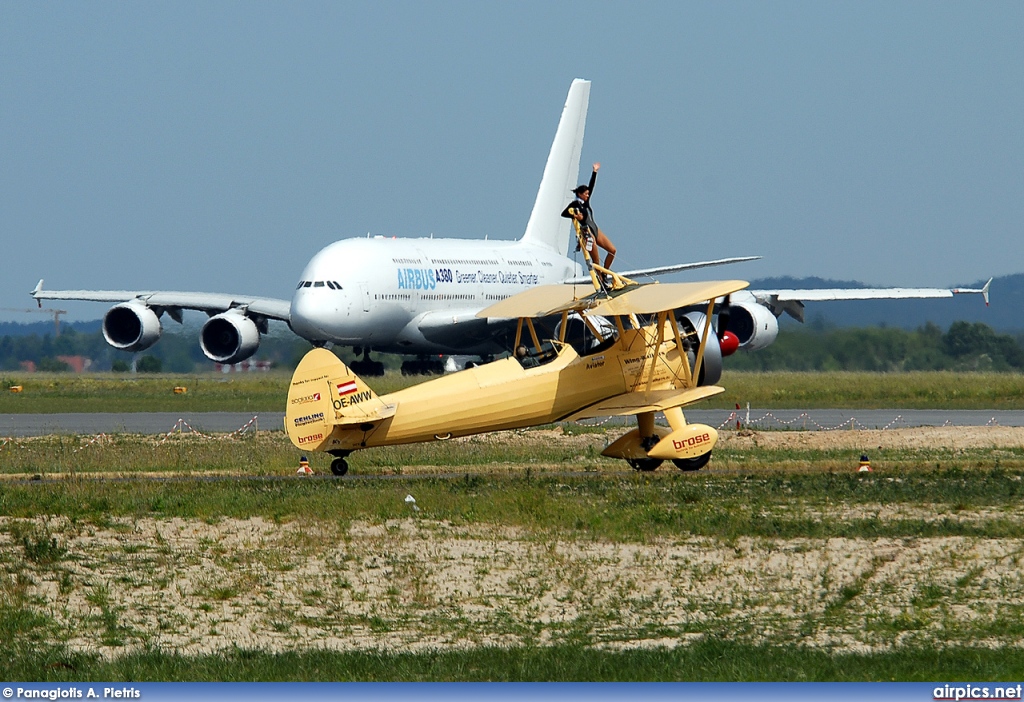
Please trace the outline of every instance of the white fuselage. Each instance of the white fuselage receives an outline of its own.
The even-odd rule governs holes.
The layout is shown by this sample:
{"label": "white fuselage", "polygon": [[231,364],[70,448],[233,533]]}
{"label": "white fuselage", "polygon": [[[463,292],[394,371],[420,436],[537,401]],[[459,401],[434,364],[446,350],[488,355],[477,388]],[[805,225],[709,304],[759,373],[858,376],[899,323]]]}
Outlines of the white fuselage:
{"label": "white fuselage", "polygon": [[370,237],[337,241],[321,250],[307,263],[291,302],[290,325],[297,334],[315,343],[330,342],[342,345],[359,345],[381,351],[405,353],[491,353],[500,350],[480,332],[487,322],[474,318],[477,311],[535,285],[553,284],[580,275],[581,266],[545,245],[518,241]]}

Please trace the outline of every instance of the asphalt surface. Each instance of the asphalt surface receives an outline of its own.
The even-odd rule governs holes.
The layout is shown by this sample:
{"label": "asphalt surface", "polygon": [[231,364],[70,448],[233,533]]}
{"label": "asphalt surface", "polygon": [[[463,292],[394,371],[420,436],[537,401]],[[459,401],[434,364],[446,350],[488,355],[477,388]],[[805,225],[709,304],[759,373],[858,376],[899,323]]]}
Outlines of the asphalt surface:
{"label": "asphalt surface", "polygon": [[[737,420],[750,428],[809,430],[894,428],[924,426],[1024,426],[1024,411],[964,410],[836,410],[832,409],[784,410],[744,409],[735,412],[728,410],[687,410],[686,414],[688,421],[708,424],[715,427],[734,426]],[[0,437],[32,436],[57,434],[90,435],[105,433],[164,434],[174,431],[194,431],[202,433],[228,433],[245,430],[266,429],[279,430],[283,428],[283,413],[246,413],[211,412],[205,413],[86,413],[44,414],[0,414]],[[601,420],[588,420],[582,424],[602,424]],[[631,421],[627,418],[607,423]]]}

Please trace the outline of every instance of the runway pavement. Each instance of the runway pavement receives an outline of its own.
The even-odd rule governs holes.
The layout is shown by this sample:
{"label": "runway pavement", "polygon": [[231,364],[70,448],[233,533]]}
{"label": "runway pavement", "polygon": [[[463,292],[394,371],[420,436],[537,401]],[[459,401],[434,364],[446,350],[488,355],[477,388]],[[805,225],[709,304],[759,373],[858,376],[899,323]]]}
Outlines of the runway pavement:
{"label": "runway pavement", "polygon": [[[744,425],[759,429],[782,429],[817,430],[843,428],[853,429],[951,425],[958,426],[1024,426],[1024,411],[968,410],[839,410],[833,409],[785,410],[745,409],[735,412],[728,410],[690,410],[686,412],[688,421],[705,423],[715,427],[734,426],[737,419]],[[186,431],[190,428],[201,433],[231,433],[242,429],[283,430],[283,412],[252,413],[210,412],[206,413],[86,413],[44,414],[0,414],[0,437],[34,436],[56,434],[87,435],[106,433],[163,434],[180,428]],[[587,420],[584,424],[601,423]],[[621,421],[632,422],[631,417]]]}

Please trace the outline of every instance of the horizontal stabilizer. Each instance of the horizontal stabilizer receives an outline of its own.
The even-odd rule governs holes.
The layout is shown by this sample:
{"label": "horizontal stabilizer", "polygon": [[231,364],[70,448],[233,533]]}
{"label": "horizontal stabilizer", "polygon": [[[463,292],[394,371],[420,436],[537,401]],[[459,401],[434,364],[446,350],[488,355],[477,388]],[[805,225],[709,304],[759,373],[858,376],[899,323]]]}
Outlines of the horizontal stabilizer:
{"label": "horizontal stabilizer", "polygon": [[[760,260],[761,256],[748,256],[746,257],[736,257],[697,262],[677,264],[618,272],[620,276],[631,279],[643,278],[672,273],[756,260]],[[583,284],[591,282],[590,276],[569,279],[563,282],[567,284]]]}

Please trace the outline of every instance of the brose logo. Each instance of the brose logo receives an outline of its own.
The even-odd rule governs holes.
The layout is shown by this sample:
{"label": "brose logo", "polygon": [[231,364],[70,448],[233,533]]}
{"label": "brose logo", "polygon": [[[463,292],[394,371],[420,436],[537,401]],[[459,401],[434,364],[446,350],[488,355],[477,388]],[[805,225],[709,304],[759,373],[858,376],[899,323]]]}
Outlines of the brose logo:
{"label": "brose logo", "polygon": [[673,439],[673,448],[678,451],[696,446],[710,441],[710,434],[707,433],[702,434],[680,440]]}
{"label": "brose logo", "polygon": [[300,426],[324,420],[324,412],[319,412],[294,419],[295,426]]}
{"label": "brose logo", "polygon": [[310,402],[316,402],[320,401],[321,397],[320,392],[291,399],[291,404],[304,404]]}
{"label": "brose logo", "polygon": [[301,444],[318,441],[323,439],[323,433],[315,434],[303,437],[299,437],[298,443]]}

